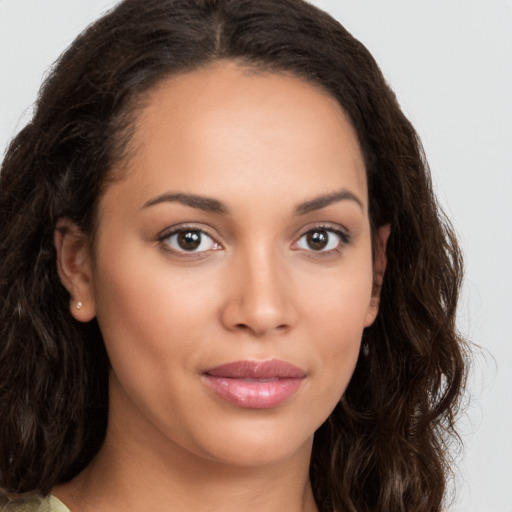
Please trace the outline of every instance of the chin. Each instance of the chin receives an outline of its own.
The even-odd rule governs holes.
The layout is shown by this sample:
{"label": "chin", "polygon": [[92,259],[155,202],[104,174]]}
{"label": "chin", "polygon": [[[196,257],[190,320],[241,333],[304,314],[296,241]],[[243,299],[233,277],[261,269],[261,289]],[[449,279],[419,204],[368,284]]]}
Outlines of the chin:
{"label": "chin", "polygon": [[298,421],[292,422],[284,422],[266,418],[262,419],[251,418],[247,421],[238,422],[234,424],[222,426],[218,424],[209,430],[205,437],[206,430],[203,430],[201,438],[189,445],[189,449],[202,457],[232,466],[245,468],[276,464],[294,457],[304,457],[309,460],[313,440],[314,426],[302,425]]}
{"label": "chin", "polygon": [[233,467],[242,468],[253,468],[276,465],[297,457],[308,461],[311,451],[313,438],[312,436],[299,445],[287,446],[280,442],[262,442],[244,443],[240,445],[233,443],[222,451],[217,448],[214,455],[216,461]]}

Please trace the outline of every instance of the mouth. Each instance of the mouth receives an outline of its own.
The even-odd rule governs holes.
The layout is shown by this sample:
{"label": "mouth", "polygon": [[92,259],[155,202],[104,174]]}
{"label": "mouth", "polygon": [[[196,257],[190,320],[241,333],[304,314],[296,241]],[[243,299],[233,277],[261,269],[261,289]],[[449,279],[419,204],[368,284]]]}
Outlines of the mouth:
{"label": "mouth", "polygon": [[289,399],[296,393],[307,376],[305,371],[289,363],[278,360],[268,360],[266,361],[241,361],[230,363],[206,370],[203,374],[204,381],[220,398],[238,407],[253,409],[268,409],[276,407]]}

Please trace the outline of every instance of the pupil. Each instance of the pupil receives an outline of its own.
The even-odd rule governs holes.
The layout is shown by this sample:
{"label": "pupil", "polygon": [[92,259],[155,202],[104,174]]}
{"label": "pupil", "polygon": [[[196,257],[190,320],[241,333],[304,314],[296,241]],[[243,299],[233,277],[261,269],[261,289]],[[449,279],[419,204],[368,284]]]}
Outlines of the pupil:
{"label": "pupil", "polygon": [[182,249],[190,251],[196,249],[200,246],[201,240],[201,236],[199,232],[195,231],[189,231],[185,232],[178,233],[178,243]]}
{"label": "pupil", "polygon": [[323,230],[319,231],[315,231],[308,233],[307,238],[307,242],[311,249],[316,250],[320,250],[325,248],[328,242],[328,233]]}

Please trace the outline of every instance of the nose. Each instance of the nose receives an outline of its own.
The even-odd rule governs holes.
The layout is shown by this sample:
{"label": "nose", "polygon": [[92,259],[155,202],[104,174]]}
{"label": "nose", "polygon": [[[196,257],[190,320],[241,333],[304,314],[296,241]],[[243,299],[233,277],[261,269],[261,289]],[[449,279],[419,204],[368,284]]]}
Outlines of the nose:
{"label": "nose", "polygon": [[267,335],[290,331],[295,325],[298,317],[293,289],[285,263],[271,250],[264,250],[260,248],[240,255],[232,262],[226,287],[227,292],[221,316],[224,326],[230,331],[245,331],[255,337],[263,337]]}

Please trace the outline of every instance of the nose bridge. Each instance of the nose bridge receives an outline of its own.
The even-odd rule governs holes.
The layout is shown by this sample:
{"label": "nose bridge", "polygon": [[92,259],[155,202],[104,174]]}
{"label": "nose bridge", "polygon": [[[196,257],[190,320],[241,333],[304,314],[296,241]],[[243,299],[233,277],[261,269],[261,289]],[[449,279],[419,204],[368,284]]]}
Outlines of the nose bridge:
{"label": "nose bridge", "polygon": [[271,243],[259,243],[251,243],[246,245],[237,252],[234,264],[234,284],[233,291],[226,306],[225,317],[230,328],[243,329],[260,336],[272,331],[283,331],[291,328],[297,319],[290,288],[290,281],[283,257],[275,245]]}

